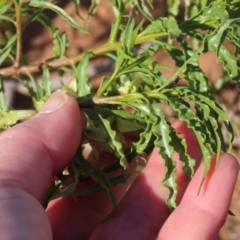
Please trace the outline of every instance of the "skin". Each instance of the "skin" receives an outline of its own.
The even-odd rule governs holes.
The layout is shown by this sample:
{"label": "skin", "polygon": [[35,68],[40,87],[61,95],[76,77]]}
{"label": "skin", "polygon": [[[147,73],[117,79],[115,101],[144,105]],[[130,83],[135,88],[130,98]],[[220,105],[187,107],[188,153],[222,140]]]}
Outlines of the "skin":
{"label": "skin", "polygon": [[[118,203],[116,210],[112,212],[112,205],[109,201],[105,192],[101,190],[93,194],[82,197],[77,200],[70,198],[62,198],[51,202],[45,212],[40,202],[46,192],[51,177],[64,167],[73,156],[82,139],[81,132],[83,123],[78,106],[73,98],[62,93],[55,93],[47,102],[39,114],[1,134],[0,141],[0,239],[7,240],[47,240],[54,239],[58,240],[97,239],[130,239],[187,240],[216,239],[219,231],[226,219],[239,169],[239,164],[233,156],[225,153],[221,155],[217,170],[215,170],[215,161],[213,156],[211,169],[204,182],[199,195],[197,193],[204,169],[200,161],[202,157],[200,149],[195,137],[191,130],[187,129],[185,124],[177,121],[172,125],[187,141],[189,154],[197,161],[196,173],[190,182],[181,170],[182,164],[176,153],[178,192],[178,207],[171,213],[164,203],[168,192],[160,183],[164,176],[163,162],[159,157],[155,148],[146,167],[139,175],[126,194],[126,189],[134,177],[130,177],[126,184],[120,184],[112,189]],[[130,171],[134,171],[134,162],[130,167]]]}

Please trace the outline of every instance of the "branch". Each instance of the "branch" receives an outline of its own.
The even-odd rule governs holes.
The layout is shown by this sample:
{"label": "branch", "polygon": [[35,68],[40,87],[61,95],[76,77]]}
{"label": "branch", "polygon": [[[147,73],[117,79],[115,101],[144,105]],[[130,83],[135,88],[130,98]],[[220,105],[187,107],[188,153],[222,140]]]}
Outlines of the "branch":
{"label": "branch", "polygon": [[17,36],[17,41],[16,54],[16,58],[14,62],[14,68],[19,68],[21,63],[22,44],[22,34],[21,17],[21,8],[17,0],[14,0],[15,9],[16,15],[16,20],[15,24]]}
{"label": "branch", "polygon": [[[50,61],[46,61],[35,65],[19,66],[17,69],[15,65],[3,68],[0,68],[0,75],[3,77],[26,75],[34,73],[38,73],[43,71],[43,65],[51,70],[53,70],[57,69],[61,67],[68,66],[73,67],[76,63],[80,62],[84,54],[80,54],[72,58],[70,58],[64,57]],[[120,40],[119,42],[110,43],[108,42],[105,44],[95,49],[91,50],[89,50],[90,54],[90,58],[92,58],[98,56],[105,55],[105,54],[115,50],[120,46],[123,44]],[[142,44],[140,43],[150,42],[157,38],[169,35],[168,33],[162,32],[160,33],[154,34],[150,34],[145,36],[139,37],[136,38],[135,45]]]}

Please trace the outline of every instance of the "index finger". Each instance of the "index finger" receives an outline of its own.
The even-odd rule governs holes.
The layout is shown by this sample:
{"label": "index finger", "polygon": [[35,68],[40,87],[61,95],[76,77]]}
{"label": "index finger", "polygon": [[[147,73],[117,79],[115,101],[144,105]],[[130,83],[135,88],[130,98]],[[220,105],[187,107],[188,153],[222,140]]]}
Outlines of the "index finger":
{"label": "index finger", "polygon": [[228,154],[222,154],[219,161],[219,165],[214,172],[215,167],[213,163],[209,173],[204,183],[198,196],[197,195],[198,189],[204,169],[203,163],[196,173],[189,185],[180,204],[174,212],[170,216],[164,226],[161,230],[157,239],[182,239],[186,240],[217,239],[218,234],[226,218],[233,193],[239,170],[239,164],[233,156]]}

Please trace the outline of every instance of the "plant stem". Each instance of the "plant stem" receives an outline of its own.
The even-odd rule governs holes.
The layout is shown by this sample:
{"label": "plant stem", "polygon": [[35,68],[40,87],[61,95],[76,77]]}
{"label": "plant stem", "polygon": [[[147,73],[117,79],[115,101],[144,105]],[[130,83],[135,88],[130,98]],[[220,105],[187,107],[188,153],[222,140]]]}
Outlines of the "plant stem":
{"label": "plant stem", "polygon": [[[97,97],[99,97],[103,95],[103,94],[116,78],[116,76],[118,73],[119,72],[114,72],[113,74],[107,82],[106,80],[106,83],[99,88],[96,94]],[[163,34],[162,32],[160,37],[158,32],[158,34],[156,34],[147,35],[148,37],[151,36],[151,38],[146,38],[146,36],[140,37],[136,39],[135,44],[140,44],[138,43],[153,41],[155,38],[166,36],[169,34],[167,33],[164,32]],[[155,36],[157,35],[157,37]]]}
{"label": "plant stem", "polygon": [[15,24],[17,36],[17,42],[16,53],[16,57],[14,63],[14,68],[18,69],[20,67],[21,63],[22,44],[22,34],[21,17],[21,8],[17,0],[14,0],[15,9],[16,15],[16,20]]}
{"label": "plant stem", "polygon": [[95,104],[113,104],[117,102],[118,101],[122,100],[123,97],[128,97],[126,96],[130,97],[132,94],[125,94],[123,95],[119,95],[115,96],[105,97],[94,96],[92,100],[94,103]]}
{"label": "plant stem", "polygon": [[[41,72],[44,71],[42,67],[44,63],[44,66],[52,70],[54,70],[64,66],[72,66],[82,60],[83,54],[80,54],[72,58],[59,58],[61,59],[54,60],[47,62],[43,62],[36,65],[20,66],[17,68],[14,66],[7,67],[3,68],[0,68],[0,75],[4,77],[12,76],[17,75],[17,76],[22,75],[28,75],[28,74]],[[109,52],[116,50],[118,47],[122,45],[122,42],[118,42],[110,43],[108,42],[105,44],[95,49],[89,51],[90,53],[90,58],[92,58],[98,56],[104,55]],[[135,45],[142,44],[140,43],[150,42],[157,38],[169,35],[169,33],[164,32],[160,32],[162,33],[151,34],[139,37],[136,38]]]}

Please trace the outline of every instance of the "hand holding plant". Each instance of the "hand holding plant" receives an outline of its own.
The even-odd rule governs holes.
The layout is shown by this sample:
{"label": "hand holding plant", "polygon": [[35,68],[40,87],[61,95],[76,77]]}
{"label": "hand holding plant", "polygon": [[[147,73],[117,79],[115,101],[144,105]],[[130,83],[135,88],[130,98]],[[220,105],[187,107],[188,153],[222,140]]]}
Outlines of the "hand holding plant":
{"label": "hand holding plant", "polygon": [[[1,214],[0,229],[0,239],[22,239],[49,240],[53,238],[58,240],[93,239],[208,239],[215,239],[222,225],[227,214],[238,172],[238,164],[235,158],[227,154],[221,155],[218,167],[218,171],[214,171],[214,163],[196,199],[196,194],[204,169],[202,163],[191,181],[185,175],[181,168],[181,162],[178,154],[173,155],[177,165],[178,199],[179,206],[171,213],[165,203],[167,192],[163,186],[159,186],[159,177],[164,177],[164,167],[156,148],[152,153],[147,166],[137,178],[125,196],[124,196],[128,183],[118,185],[111,188],[117,202],[121,201],[113,213],[105,219],[112,210],[112,204],[103,190],[76,199],[72,198],[60,198],[51,202],[45,212],[41,205],[41,201],[48,187],[51,177],[64,168],[74,155],[81,140],[82,122],[77,103],[73,98],[62,93],[55,93],[46,103],[37,115],[1,134],[0,139],[0,210]],[[186,140],[190,156],[195,158],[199,166],[201,157],[201,150],[192,130],[188,129],[184,123],[175,122],[173,126]],[[44,122],[48,122],[47,127]]]}
{"label": "hand holding plant", "polygon": [[[201,53],[213,52],[221,62],[226,73],[224,78],[235,82],[239,86],[240,67],[239,60],[239,31],[240,5],[238,1],[219,0],[215,1],[197,1],[194,5],[185,0],[185,10],[182,21],[177,21],[180,3],[164,1],[161,14],[154,18],[149,9],[154,1],[141,1],[109,0],[115,16],[108,39],[105,44],[70,57],[67,52],[69,46],[66,32],[59,31],[45,12],[46,8],[62,17],[72,28],[87,34],[86,29],[62,9],[51,1],[38,0],[24,1],[10,1],[2,0],[0,4],[0,22],[1,26],[0,45],[0,108],[0,128],[3,132],[27,117],[37,115],[39,119],[42,114],[38,112],[52,93],[51,71],[58,72],[59,78],[66,72],[72,75],[69,84],[62,86],[61,91],[71,94],[79,104],[75,114],[82,115],[86,123],[81,130],[78,123],[72,127],[82,136],[82,141],[75,141],[68,151],[73,147],[75,151],[69,164],[62,169],[63,165],[44,177],[47,182],[52,175],[50,186],[44,197],[42,192],[36,199],[43,199],[42,203],[46,208],[49,201],[62,197],[78,198],[87,194],[103,194],[95,192],[103,188],[115,208],[119,199],[112,189],[119,184],[121,185],[132,178],[131,166],[137,161],[147,161],[153,149],[157,149],[159,157],[154,157],[160,164],[156,178],[166,189],[163,195],[170,210],[175,209],[181,197],[181,182],[178,178],[179,171],[184,172],[187,183],[192,178],[199,180],[198,187],[194,192],[195,196],[199,195],[198,201],[201,201],[201,194],[207,184],[208,174],[213,174],[211,168],[215,163],[212,159],[212,155],[216,155],[216,167],[222,152],[232,151],[233,130],[225,112],[213,97],[207,77],[198,64]],[[29,61],[22,51],[22,40],[27,27],[37,21],[52,33],[53,54],[49,59],[34,64]],[[188,142],[174,128],[161,107],[165,104],[175,112],[178,119],[185,123],[194,132],[202,155],[204,168],[201,178],[194,175],[197,167],[195,157],[191,153]],[[4,97],[4,83],[10,77],[23,83],[32,99],[35,110],[20,110],[8,109]],[[114,63],[114,67],[109,74],[103,73],[101,83],[96,90],[92,89],[89,83],[87,70],[93,58],[102,56],[109,59]],[[169,69],[168,65],[158,63],[153,57],[161,48],[174,60],[177,69],[168,80],[162,73],[163,69]],[[54,141],[60,141],[67,132],[55,130],[45,145],[55,151]],[[92,0],[86,22],[86,26],[97,10],[99,2]],[[86,156],[86,151],[90,146],[96,160],[92,163]],[[50,130],[51,122],[46,121],[41,124],[41,131]],[[82,17],[78,10],[78,1],[71,1],[80,20]],[[137,21],[132,15],[136,10],[143,20]],[[231,51],[225,47],[225,42],[232,44],[236,50]],[[102,156],[112,155],[111,161],[104,162]],[[224,127],[228,140],[224,142],[222,131]],[[56,154],[60,163],[66,155]],[[182,164],[179,170],[180,163],[174,158],[177,153]],[[31,167],[32,172],[37,174],[38,168]],[[70,144],[69,137],[64,139],[66,144]],[[34,189],[27,189],[34,192],[39,188],[34,185]],[[41,75],[41,81],[37,81],[37,74]],[[27,136],[34,140],[35,136]],[[22,126],[28,126],[26,121]],[[48,165],[41,167],[48,169]],[[163,188],[159,185],[159,192]],[[74,201],[65,199],[60,201]],[[232,158],[226,155],[227,160]],[[33,182],[42,182],[35,179]],[[66,149],[62,145],[61,150]]]}

